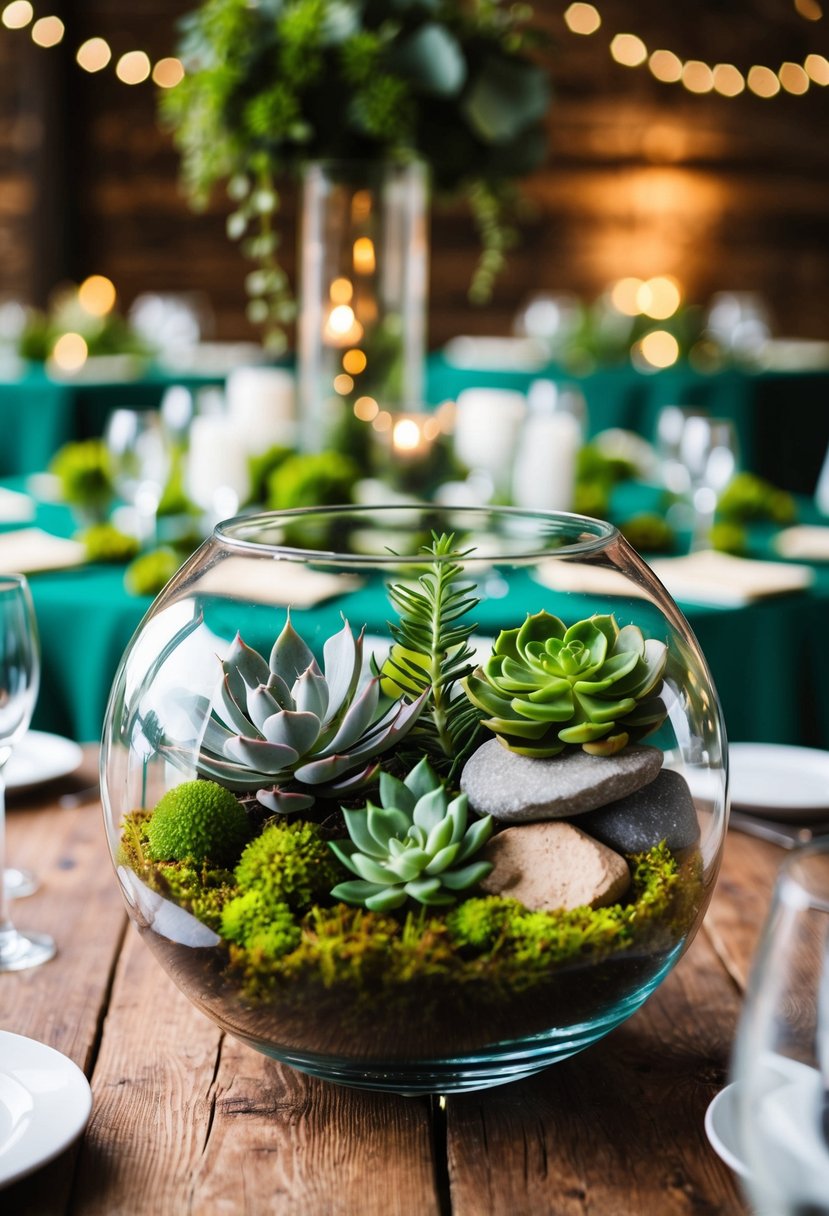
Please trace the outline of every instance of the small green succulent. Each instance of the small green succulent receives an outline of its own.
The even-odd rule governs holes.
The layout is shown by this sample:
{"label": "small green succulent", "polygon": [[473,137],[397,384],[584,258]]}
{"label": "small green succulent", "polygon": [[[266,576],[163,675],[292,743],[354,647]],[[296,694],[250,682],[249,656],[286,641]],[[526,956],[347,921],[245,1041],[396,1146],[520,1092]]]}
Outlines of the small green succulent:
{"label": "small green succulent", "polygon": [[152,860],[211,860],[217,863],[235,860],[249,836],[248,818],[244,809],[231,792],[214,782],[194,780],[174,786],[159,801],[146,828],[148,854]]}
{"label": "small green succulent", "polygon": [[491,835],[494,821],[486,815],[467,827],[467,799],[464,793],[451,800],[424,756],[402,781],[383,771],[380,777],[381,807],[370,803],[362,810],[342,809],[351,840],[329,842],[330,849],[357,878],[337,885],[330,894],[335,898],[381,912],[401,906],[409,898],[428,907],[455,903],[456,892],[467,890],[486,876],[493,866],[487,861],[468,862]]}
{"label": "small green succulent", "polygon": [[567,745],[580,745],[591,754],[611,754],[659,726],[667,712],[658,694],[667,659],[667,647],[657,640],[645,639],[640,629],[632,624],[620,629],[613,615],[596,615],[568,627],[558,618],[544,611],[528,616],[521,628],[501,631],[490,658],[462,682],[470,701],[489,715],[483,722],[509,750],[532,757],[550,757],[562,752]]}
{"label": "small green succulent", "polygon": [[236,637],[222,665],[223,676],[212,703],[205,697],[189,698],[187,705],[197,729],[206,722],[197,761],[198,772],[236,791],[255,791],[260,804],[277,813],[301,811],[312,807],[317,796],[336,796],[365,787],[375,776],[378,756],[399,742],[415,723],[425,701],[425,694],[410,702],[400,698],[381,711],[379,676],[363,681],[362,633],[355,639],[348,623],[324,643],[322,672],[310,648],[293,628],[289,616],[267,659]]}

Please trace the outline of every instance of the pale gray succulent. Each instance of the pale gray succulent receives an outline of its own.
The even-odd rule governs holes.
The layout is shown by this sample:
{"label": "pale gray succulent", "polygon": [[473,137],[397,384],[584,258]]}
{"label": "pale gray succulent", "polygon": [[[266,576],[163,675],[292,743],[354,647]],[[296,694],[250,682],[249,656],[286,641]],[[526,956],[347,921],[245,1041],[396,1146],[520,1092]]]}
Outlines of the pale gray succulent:
{"label": "pale gray succulent", "polygon": [[381,711],[379,677],[370,678],[361,685],[363,632],[355,639],[348,622],[323,645],[323,672],[310,649],[293,627],[289,616],[267,660],[237,635],[222,665],[223,677],[211,704],[204,701],[202,721],[206,718],[196,765],[197,771],[234,791],[255,791],[259,803],[280,814],[308,809],[319,796],[342,796],[365,787],[377,773],[377,757],[401,740],[413,726],[423,706],[424,695],[411,702],[400,698]]}

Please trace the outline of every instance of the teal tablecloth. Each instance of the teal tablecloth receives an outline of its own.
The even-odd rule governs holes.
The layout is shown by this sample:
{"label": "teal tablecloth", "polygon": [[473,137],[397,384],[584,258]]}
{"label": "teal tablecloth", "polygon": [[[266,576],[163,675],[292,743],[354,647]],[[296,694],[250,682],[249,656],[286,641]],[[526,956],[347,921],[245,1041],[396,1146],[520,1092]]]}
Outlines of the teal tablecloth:
{"label": "teal tablecloth", "polygon": [[[728,734],[732,740],[765,741],[829,747],[829,652],[824,637],[829,604],[829,564],[815,566],[816,582],[808,592],[780,596],[737,608],[718,608],[681,604],[708,662],[723,705]],[[110,686],[121,655],[152,601],[148,598],[129,595],[123,585],[123,567],[100,566],[31,575],[30,579],[41,633],[43,668],[41,691],[35,714],[34,726],[85,741],[99,740]],[[40,506],[36,523],[56,533],[70,534],[73,526],[69,512],[60,506]],[[364,602],[363,606],[369,625],[372,614],[381,621],[388,617],[386,602]],[[568,608],[584,616],[596,610],[595,600],[582,596]],[[499,609],[495,603],[481,606],[482,624]],[[325,607],[337,621],[337,604],[333,602]],[[521,616],[528,606],[523,603],[517,607]]]}

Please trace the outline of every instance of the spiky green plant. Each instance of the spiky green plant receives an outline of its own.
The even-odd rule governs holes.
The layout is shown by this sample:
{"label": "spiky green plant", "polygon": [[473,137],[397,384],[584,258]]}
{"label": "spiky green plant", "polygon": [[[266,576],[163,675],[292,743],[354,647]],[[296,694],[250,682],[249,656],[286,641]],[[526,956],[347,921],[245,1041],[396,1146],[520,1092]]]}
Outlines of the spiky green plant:
{"label": "spiky green plant", "polygon": [[402,781],[383,771],[380,776],[381,807],[370,803],[362,810],[343,809],[350,840],[329,842],[330,849],[357,878],[337,885],[330,894],[335,898],[380,912],[399,907],[409,899],[429,907],[455,903],[457,892],[471,888],[492,870],[491,862],[469,860],[490,837],[494,821],[487,815],[468,826],[466,794],[461,794],[450,801],[447,791],[424,757]]}
{"label": "spiky green plant", "polygon": [[365,787],[376,774],[378,757],[400,741],[413,726],[424,704],[425,694],[410,702],[400,697],[384,710],[379,710],[379,676],[361,683],[363,634],[355,638],[348,623],[324,643],[322,673],[312,652],[292,626],[289,616],[267,660],[237,635],[222,665],[223,676],[212,703],[205,697],[191,698],[186,705],[198,730],[204,726],[196,766],[200,774],[212,778],[234,791],[256,791],[257,800],[268,809],[280,813],[308,810],[319,796],[339,796]]}
{"label": "spiky green plant", "polygon": [[656,728],[663,721],[667,711],[658,694],[667,659],[665,643],[645,638],[639,628],[631,624],[620,629],[613,615],[596,615],[568,627],[558,618],[544,611],[528,616],[520,628],[500,632],[490,658],[463,682],[470,701],[490,716],[483,721],[508,749],[532,757],[551,757],[563,751],[568,744],[580,745],[591,754],[611,754]]}
{"label": "spiky green plant", "polygon": [[411,737],[441,773],[451,778],[475,745],[481,714],[460,694],[459,681],[473,670],[474,651],[468,642],[476,626],[466,619],[480,601],[471,594],[473,584],[461,580],[463,572],[462,560],[472,550],[458,551],[453,534],[433,535],[432,543],[423,547],[423,554],[432,559],[415,584],[401,583],[390,585],[388,595],[400,619],[388,625],[395,643],[382,670],[389,685],[413,696],[426,696],[426,704]]}

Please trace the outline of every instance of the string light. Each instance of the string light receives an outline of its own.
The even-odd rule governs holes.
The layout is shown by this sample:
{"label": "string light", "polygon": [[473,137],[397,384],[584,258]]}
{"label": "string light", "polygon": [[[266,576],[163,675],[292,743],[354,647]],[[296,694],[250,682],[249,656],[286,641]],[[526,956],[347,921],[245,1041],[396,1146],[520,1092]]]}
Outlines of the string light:
{"label": "string light", "polygon": [[[612,36],[609,45],[610,56],[620,65],[633,68],[647,66],[654,78],[663,83],[680,84],[689,92],[696,94],[716,93],[727,98],[737,97],[747,88],[758,97],[769,98],[778,95],[782,90],[791,96],[802,96],[809,91],[810,84],[829,85],[829,61],[822,55],[809,53],[802,64],[784,61],[777,70],[762,64],[753,65],[745,75],[733,64],[712,64],[696,59],[684,60],[672,50],[664,48],[650,52],[644,40],[634,33],[624,32]],[[594,4],[571,3],[562,16],[567,30],[574,35],[587,36],[595,34],[603,25],[602,14]],[[794,0],[794,7],[799,15],[810,21],[820,20],[823,16],[823,10],[818,0]]]}
{"label": "string light", "polygon": [[[122,54],[115,64],[115,76],[126,85],[140,84],[151,78],[158,87],[168,89],[177,86],[185,76],[184,66],[178,58],[168,56],[160,59],[154,64],[143,50],[133,50]],[[56,15],[47,15],[34,20],[35,14],[31,0],[11,0],[0,12],[0,20],[7,29],[17,30],[32,25],[31,36],[34,43],[43,48],[51,48],[63,41],[66,32],[64,22]],[[74,59],[80,68],[90,73],[100,72],[110,64],[113,58],[113,52],[106,40],[100,37],[92,37],[83,42],[76,50]]]}

